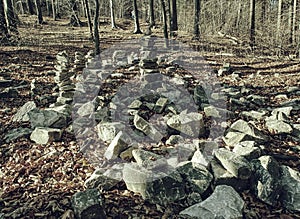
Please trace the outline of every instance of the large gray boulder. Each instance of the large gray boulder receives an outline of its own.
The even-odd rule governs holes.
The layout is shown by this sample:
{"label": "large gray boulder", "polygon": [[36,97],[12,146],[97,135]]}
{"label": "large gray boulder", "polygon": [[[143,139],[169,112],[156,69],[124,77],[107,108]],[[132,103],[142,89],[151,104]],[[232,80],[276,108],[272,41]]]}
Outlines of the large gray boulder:
{"label": "large gray boulder", "polygon": [[134,124],[135,128],[141,131],[151,139],[156,142],[159,142],[163,137],[163,136],[157,129],[144,119],[140,116],[136,114],[134,117]]}
{"label": "large gray boulder", "polygon": [[249,179],[251,176],[252,172],[252,168],[250,163],[243,157],[239,156],[233,152],[230,151],[224,148],[220,148],[214,152],[214,154],[217,160],[221,163],[223,167],[236,177],[242,179]]}
{"label": "large gray boulder", "polygon": [[167,122],[167,125],[185,135],[193,137],[203,136],[205,133],[203,117],[200,113],[191,112],[193,113],[180,113],[182,114],[172,116]]}
{"label": "large gray boulder", "polygon": [[215,190],[212,195],[202,202],[194,205],[180,212],[180,216],[191,217],[197,219],[214,219],[218,218],[229,219],[242,219],[243,215],[244,201],[239,195],[232,187],[224,185],[220,185],[215,188]]}
{"label": "large gray boulder", "polygon": [[282,201],[283,206],[292,211],[296,211],[300,212],[300,172],[294,170],[287,166],[281,166],[280,170],[281,172],[281,182],[282,192],[280,198],[281,203]]}
{"label": "large gray boulder", "polygon": [[106,217],[105,212],[103,208],[104,201],[103,201],[100,193],[98,189],[87,189],[86,191],[78,192],[72,196],[72,205],[76,218],[81,219],[105,219]]}
{"label": "large gray boulder", "polygon": [[122,180],[122,173],[124,165],[125,164],[116,164],[106,170],[102,169],[96,169],[90,177],[85,181],[84,186],[89,189],[98,188],[102,190],[109,190]]}
{"label": "large gray boulder", "polygon": [[227,133],[223,139],[228,146],[233,146],[240,142],[245,141],[249,141],[264,142],[268,140],[268,137],[264,135],[264,134],[251,124],[250,124],[245,121],[240,119],[232,124],[231,127],[225,132]]}
{"label": "large gray boulder", "polygon": [[191,190],[188,192],[195,192],[201,194],[205,192],[208,188],[213,178],[212,174],[202,165],[201,164],[188,161],[179,164],[176,169],[185,180],[186,186]]}
{"label": "large gray boulder", "polygon": [[67,126],[67,118],[65,114],[60,113],[56,112],[58,111],[50,110],[51,109],[45,110],[34,109],[29,112],[28,111],[29,119],[30,123],[33,128],[38,127],[42,127],[59,128],[63,128]]}
{"label": "large gray boulder", "polygon": [[136,163],[126,163],[123,170],[123,179],[125,182],[128,190],[138,193],[142,195],[143,199],[147,200],[151,203],[165,206],[171,203],[185,198],[186,196],[185,190],[185,186],[182,178],[178,172],[173,170],[162,172],[164,171],[152,171],[140,166]]}
{"label": "large gray boulder", "polygon": [[277,201],[278,200],[281,188],[280,183],[280,167],[276,160],[270,156],[262,156],[258,159],[252,160],[251,162],[253,166],[254,170],[254,174],[253,174],[251,186],[254,193],[257,197],[258,198],[268,204],[272,205],[276,205]]}

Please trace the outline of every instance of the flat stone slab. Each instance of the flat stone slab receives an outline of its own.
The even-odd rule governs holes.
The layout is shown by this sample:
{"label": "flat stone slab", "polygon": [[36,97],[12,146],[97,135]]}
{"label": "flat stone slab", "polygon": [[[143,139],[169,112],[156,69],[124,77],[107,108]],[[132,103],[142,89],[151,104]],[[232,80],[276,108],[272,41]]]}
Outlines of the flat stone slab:
{"label": "flat stone slab", "polygon": [[26,103],[18,110],[18,112],[13,116],[12,120],[15,122],[25,122],[29,121],[29,117],[28,112],[29,112],[34,109],[36,108],[36,103],[35,105],[34,101],[30,101]]}

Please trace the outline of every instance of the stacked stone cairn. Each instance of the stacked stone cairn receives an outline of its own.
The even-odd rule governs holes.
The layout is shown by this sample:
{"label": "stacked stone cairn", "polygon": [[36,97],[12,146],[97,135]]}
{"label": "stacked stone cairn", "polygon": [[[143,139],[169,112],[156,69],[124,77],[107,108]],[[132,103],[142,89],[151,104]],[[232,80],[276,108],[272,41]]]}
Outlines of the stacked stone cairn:
{"label": "stacked stone cairn", "polygon": [[75,75],[74,69],[69,70],[70,66],[70,59],[66,51],[62,51],[64,52],[59,52],[56,57],[57,61],[57,65],[55,65],[56,72],[55,81],[57,83],[59,90],[59,92],[56,105],[71,104],[73,100],[74,90],[75,86],[71,80],[70,78]]}

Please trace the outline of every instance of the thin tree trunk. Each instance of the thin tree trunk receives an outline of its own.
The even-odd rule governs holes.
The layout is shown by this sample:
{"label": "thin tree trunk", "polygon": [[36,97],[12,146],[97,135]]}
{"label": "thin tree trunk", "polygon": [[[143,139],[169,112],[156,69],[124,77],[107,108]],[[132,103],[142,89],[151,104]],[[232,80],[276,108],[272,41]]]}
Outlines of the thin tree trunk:
{"label": "thin tree trunk", "polygon": [[33,5],[32,0],[27,0],[27,3],[28,11],[30,15],[34,15],[35,14]]}
{"label": "thin tree trunk", "polygon": [[178,30],[178,26],[177,11],[177,2],[176,0],[172,0],[172,22],[170,23],[172,23],[171,27],[172,25],[171,29],[172,31],[176,31]]}
{"label": "thin tree trunk", "polygon": [[58,20],[57,19],[56,14],[56,9],[55,0],[51,0],[52,8],[52,16],[54,21]]}
{"label": "thin tree trunk", "polygon": [[84,0],[86,13],[87,14],[88,24],[89,29],[90,33],[90,38],[93,39],[93,33],[92,26],[91,15],[89,7],[89,3],[88,0]]}
{"label": "thin tree trunk", "polygon": [[262,27],[264,25],[266,18],[266,0],[262,0],[261,11],[261,21]]}
{"label": "thin tree trunk", "polygon": [[35,0],[37,14],[38,20],[37,19],[38,24],[42,24],[43,22],[43,18],[42,11],[41,7],[40,0]]}
{"label": "thin tree trunk", "polygon": [[289,35],[289,39],[288,39],[290,46],[293,42],[293,4],[294,0],[290,0],[289,5],[289,10],[288,25]]}
{"label": "thin tree trunk", "polygon": [[11,0],[4,0],[4,6],[6,13],[6,21],[9,32],[15,33],[18,34],[17,23],[18,23],[18,19],[16,18],[16,14],[15,14],[13,5]]}
{"label": "thin tree trunk", "polygon": [[155,26],[155,22],[154,7],[154,0],[149,0],[149,14],[150,18],[149,22],[150,24],[150,28],[154,27]]}
{"label": "thin tree trunk", "polygon": [[161,0],[161,6],[162,10],[163,22],[164,38],[167,39],[168,39],[168,33],[167,20],[167,16],[166,12],[165,1],[163,0]]}
{"label": "thin tree trunk", "polygon": [[238,6],[237,13],[236,22],[235,27],[236,25],[236,30],[238,31],[240,27],[240,22],[242,9],[242,5],[241,0],[238,0]]}
{"label": "thin tree trunk", "polygon": [[135,27],[134,34],[141,34],[142,32],[140,29],[139,18],[137,4],[137,0],[133,0],[133,7],[134,15]]}
{"label": "thin tree trunk", "polygon": [[195,6],[194,10],[195,14],[194,15],[194,37],[195,39],[199,39],[200,37],[200,12],[201,8],[200,7],[201,1],[199,0],[194,0],[194,8]]}
{"label": "thin tree trunk", "polygon": [[115,22],[115,17],[114,8],[114,4],[113,0],[110,0],[110,5],[111,19],[111,26],[113,29],[118,27],[116,25]]}
{"label": "thin tree trunk", "polygon": [[0,0],[0,44],[1,44],[6,41],[7,41],[7,40],[9,36],[7,26],[6,20],[5,18],[4,5],[2,0]]}
{"label": "thin tree trunk", "polygon": [[94,39],[95,51],[95,55],[99,55],[100,53],[100,44],[99,27],[99,13],[100,7],[99,0],[95,0],[95,7],[94,24]]}
{"label": "thin tree trunk", "polygon": [[297,9],[297,0],[294,0],[293,11],[293,19],[292,24],[293,22],[292,29],[292,43],[295,44],[296,42],[296,35],[295,33],[296,29],[296,25]]}
{"label": "thin tree trunk", "polygon": [[253,50],[255,43],[255,5],[256,1],[255,0],[251,0],[250,3],[250,38],[249,36],[250,40],[250,46]]}
{"label": "thin tree trunk", "polygon": [[167,0],[168,8],[168,13],[169,27],[169,32],[171,38],[172,36],[172,17],[171,6],[171,2],[170,1],[172,0]]}
{"label": "thin tree trunk", "polygon": [[276,43],[279,44],[279,41],[281,33],[280,28],[281,30],[281,23],[282,7],[282,0],[279,0],[278,3],[278,9],[277,22],[277,26],[276,39]]}

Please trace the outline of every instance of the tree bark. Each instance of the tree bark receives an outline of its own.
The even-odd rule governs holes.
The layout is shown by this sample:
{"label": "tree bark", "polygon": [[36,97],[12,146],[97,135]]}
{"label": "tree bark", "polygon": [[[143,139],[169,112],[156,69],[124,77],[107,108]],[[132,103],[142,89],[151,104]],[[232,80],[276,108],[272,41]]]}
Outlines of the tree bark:
{"label": "tree bark", "polygon": [[92,27],[93,29],[92,25],[91,16],[89,5],[89,4],[88,0],[84,0],[85,8],[88,21],[88,25],[90,33],[90,38],[93,39],[93,32]]}
{"label": "tree bark", "polygon": [[293,22],[292,29],[292,43],[295,44],[296,42],[296,35],[295,33],[296,29],[296,25],[297,9],[297,0],[294,0],[293,5],[294,3],[293,8],[293,17],[292,21],[293,19],[292,24]]}
{"label": "tree bark", "polygon": [[57,19],[56,13],[56,9],[55,0],[51,0],[52,8],[52,16],[54,21],[58,20]]}
{"label": "tree bark", "polygon": [[100,7],[99,0],[95,0],[95,7],[94,24],[94,37],[95,55],[99,55],[100,53],[100,44],[99,27],[99,13]]}
{"label": "tree bark", "polygon": [[199,0],[194,0],[194,8],[195,6],[194,10],[195,14],[194,15],[194,39],[199,39],[200,37],[200,13],[201,9],[200,7],[201,1]]}
{"label": "tree bark", "polygon": [[38,20],[37,19],[38,24],[42,24],[43,22],[43,18],[41,6],[40,0],[35,0],[37,14]]}
{"label": "tree bark", "polygon": [[255,45],[255,7],[256,1],[254,0],[250,0],[250,38],[249,36],[250,40],[250,47],[253,49]]}
{"label": "tree bark", "polygon": [[154,0],[149,0],[149,12],[150,20],[149,18],[150,28],[151,28],[155,26],[155,22],[154,7]]}
{"label": "tree bark", "polygon": [[172,31],[176,31],[178,30],[178,26],[177,11],[177,2],[176,0],[172,0],[172,20],[171,24],[172,22],[171,29]]}
{"label": "tree bark", "polygon": [[0,0],[0,44],[1,44],[6,41],[7,41],[7,40],[9,36],[7,26],[6,20],[5,18],[4,5],[2,0]]}
{"label": "tree bark", "polygon": [[135,27],[134,34],[141,34],[142,32],[140,29],[138,10],[137,5],[137,0],[133,0],[133,9],[134,15]]}
{"label": "tree bark", "polygon": [[163,17],[163,25],[164,29],[163,27],[164,34],[164,38],[167,39],[168,39],[168,33],[167,20],[167,16],[166,12],[165,1],[163,0],[161,0],[162,15]]}
{"label": "tree bark", "polygon": [[9,32],[16,33],[18,34],[17,24],[18,20],[14,11],[14,8],[11,0],[5,0],[4,2],[4,6],[6,13],[6,22]]}
{"label": "tree bark", "polygon": [[110,0],[110,5],[111,19],[111,26],[113,29],[118,27],[116,25],[115,22],[115,17],[114,8],[114,4],[113,0]]}
{"label": "tree bark", "polygon": [[293,42],[293,6],[294,0],[290,0],[289,5],[289,10],[288,25],[289,35],[289,39],[288,39],[290,46]]}
{"label": "tree bark", "polygon": [[280,27],[281,29],[281,24],[282,8],[282,0],[279,0],[278,3],[278,9],[277,22],[277,26],[276,39],[276,43],[279,44],[279,40],[281,35]]}
{"label": "tree bark", "polygon": [[32,0],[27,0],[27,5],[28,11],[30,15],[34,15],[35,14],[33,5]]}

